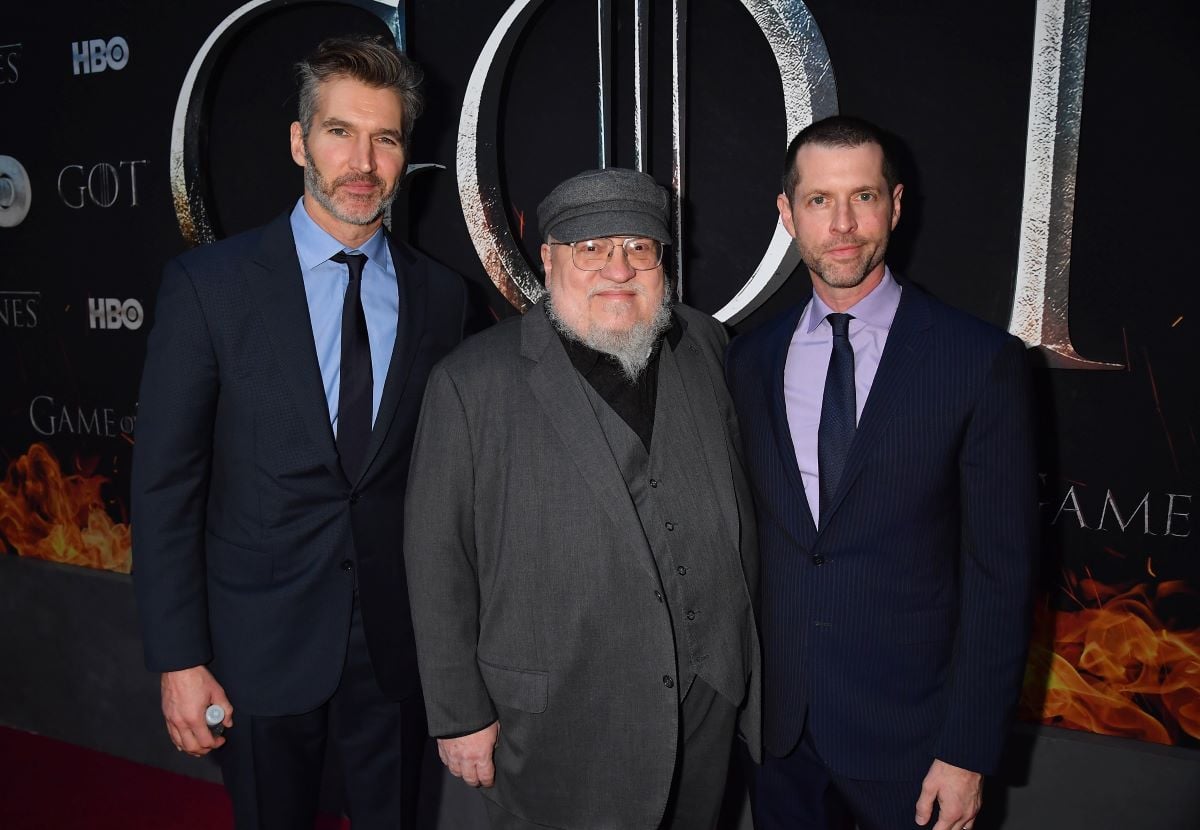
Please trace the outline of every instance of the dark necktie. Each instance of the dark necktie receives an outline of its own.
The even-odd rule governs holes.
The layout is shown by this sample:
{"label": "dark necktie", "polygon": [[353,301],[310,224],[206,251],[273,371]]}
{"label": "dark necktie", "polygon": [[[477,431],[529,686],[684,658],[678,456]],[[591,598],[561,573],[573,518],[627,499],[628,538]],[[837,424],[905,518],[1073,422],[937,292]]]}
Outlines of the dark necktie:
{"label": "dark necktie", "polygon": [[337,443],[342,469],[352,483],[356,481],[365,459],[366,449],[372,426],[372,402],[373,384],[370,345],[361,296],[362,275],[367,259],[365,255],[340,252],[329,259],[348,265],[349,281],[344,297],[341,326],[341,351]]}
{"label": "dark necktie", "polygon": [[819,506],[822,527],[838,486],[856,427],[856,401],[854,379],[854,356],[848,333],[848,325],[853,316],[843,313],[833,313],[826,316],[833,330],[833,345],[825,383],[818,435]]}

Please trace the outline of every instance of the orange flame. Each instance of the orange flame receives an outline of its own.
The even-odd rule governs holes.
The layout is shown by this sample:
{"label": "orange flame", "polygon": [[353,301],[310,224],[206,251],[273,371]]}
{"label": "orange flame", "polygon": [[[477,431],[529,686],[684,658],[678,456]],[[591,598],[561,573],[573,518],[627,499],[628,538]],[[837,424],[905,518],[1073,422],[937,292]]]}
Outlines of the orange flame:
{"label": "orange flame", "polygon": [[1181,581],[1167,581],[1154,586],[1138,585],[1123,590],[1088,578],[1078,579],[1076,596],[1093,597],[1095,606],[1072,611],[1039,607],[1034,618],[1034,636],[1018,713],[1022,719],[1109,735],[1130,737],[1162,744],[1178,743],[1184,734],[1200,740],[1200,630],[1172,631],[1161,621],[1154,607],[1168,597],[1189,591]]}
{"label": "orange flame", "polygon": [[25,454],[10,464],[5,479],[0,482],[0,543],[23,556],[126,573],[130,573],[132,547],[129,524],[113,522],[106,509],[100,491],[109,480],[103,476],[79,474],[64,475],[58,462],[44,444],[34,443]]}

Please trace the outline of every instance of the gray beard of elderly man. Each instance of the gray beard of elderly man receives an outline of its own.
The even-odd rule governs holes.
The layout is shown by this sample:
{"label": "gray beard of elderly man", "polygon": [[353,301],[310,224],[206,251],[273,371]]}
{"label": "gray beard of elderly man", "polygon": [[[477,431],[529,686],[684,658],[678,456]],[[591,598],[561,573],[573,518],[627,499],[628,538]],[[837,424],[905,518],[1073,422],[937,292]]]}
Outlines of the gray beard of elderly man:
{"label": "gray beard of elderly man", "polygon": [[672,297],[670,290],[664,290],[662,300],[650,320],[639,320],[625,330],[610,328],[594,327],[586,333],[577,332],[555,311],[552,292],[543,302],[547,315],[555,329],[562,335],[594,350],[613,357],[619,364],[626,379],[631,383],[636,383],[648,366],[655,344],[671,324]]}

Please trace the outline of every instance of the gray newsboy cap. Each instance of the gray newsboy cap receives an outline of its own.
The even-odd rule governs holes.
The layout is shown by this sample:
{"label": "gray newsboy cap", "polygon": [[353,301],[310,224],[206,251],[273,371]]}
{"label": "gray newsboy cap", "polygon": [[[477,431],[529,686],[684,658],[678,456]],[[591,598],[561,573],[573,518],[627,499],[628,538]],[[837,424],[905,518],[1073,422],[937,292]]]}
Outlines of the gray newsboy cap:
{"label": "gray newsboy cap", "polygon": [[607,168],[583,172],[561,183],[542,201],[537,210],[539,227],[544,241],[553,237],[559,241],[571,242],[598,237],[620,235],[644,236],[668,244],[672,242],[667,223],[668,196],[666,190],[645,173],[623,168]]}

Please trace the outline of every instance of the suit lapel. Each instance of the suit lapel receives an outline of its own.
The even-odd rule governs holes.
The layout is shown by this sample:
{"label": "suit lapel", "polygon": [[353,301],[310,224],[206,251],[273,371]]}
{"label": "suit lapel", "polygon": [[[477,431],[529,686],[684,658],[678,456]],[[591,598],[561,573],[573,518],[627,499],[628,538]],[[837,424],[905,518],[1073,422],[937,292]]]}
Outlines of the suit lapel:
{"label": "suit lapel", "polygon": [[784,387],[786,362],[792,336],[807,304],[799,303],[793,312],[781,317],[764,344],[770,361],[766,378],[769,385],[767,392],[768,416],[777,449],[777,457],[791,485],[784,491],[792,496],[787,516],[778,517],[800,545],[810,547],[815,538],[817,528],[806,498],[803,480],[799,470],[787,415]]}
{"label": "suit lapel", "polygon": [[320,453],[323,463],[340,476],[341,471],[322,382],[302,275],[289,220],[286,214],[264,227],[259,249],[254,257],[254,265],[260,272],[248,280],[248,290],[259,306],[264,327],[275,349],[281,371],[295,398],[297,410]]}
{"label": "suit lapel", "polygon": [[658,581],[659,574],[639,519],[616,460],[581,383],[585,382],[576,372],[545,313],[544,305],[538,305],[527,312],[522,321],[522,356],[534,362],[528,376],[531,389],[583,478],[595,494],[597,500],[623,534],[640,551],[639,562]]}
{"label": "suit lapel", "polygon": [[921,363],[928,346],[931,321],[928,303],[917,288],[911,285],[905,285],[869,395],[847,457],[842,476],[827,518],[826,526],[830,525],[832,517],[863,468],[874,446],[888,423],[899,407],[897,401],[908,390],[911,376]]}
{"label": "suit lapel", "polygon": [[[707,468],[708,479],[717,498],[724,520],[720,525],[729,532],[730,541],[736,546],[741,533],[738,529],[740,523],[733,483],[733,476],[724,474],[732,469],[727,440],[705,440],[703,436],[725,436],[727,432],[723,417],[719,411],[712,379],[700,355],[700,349],[685,330],[683,338],[676,350],[664,343],[660,360],[659,401],[660,413],[663,404],[662,393],[666,388],[663,382],[669,373],[677,372],[686,400],[686,406],[674,408],[681,418],[690,418],[689,428],[696,439],[694,446],[700,448]],[[681,320],[676,325],[685,325]]]}
{"label": "suit lapel", "polygon": [[424,304],[428,299],[429,292],[424,289],[428,274],[423,262],[418,260],[406,246],[389,242],[389,247],[396,276],[399,296],[399,311],[396,336],[379,406],[366,452],[365,461],[359,475],[360,482],[366,475],[379,453],[392,425],[400,401],[403,397],[419,345],[423,336],[427,316],[424,312]]}

